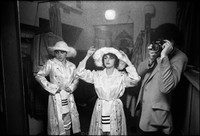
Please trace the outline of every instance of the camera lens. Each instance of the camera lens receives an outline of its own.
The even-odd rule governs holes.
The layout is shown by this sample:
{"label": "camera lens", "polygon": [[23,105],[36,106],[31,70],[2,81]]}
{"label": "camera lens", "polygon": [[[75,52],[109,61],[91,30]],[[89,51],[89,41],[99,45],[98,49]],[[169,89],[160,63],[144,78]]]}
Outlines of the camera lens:
{"label": "camera lens", "polygon": [[159,51],[159,47],[160,48],[158,44],[154,43],[156,44],[152,44],[152,50],[157,51]]}
{"label": "camera lens", "polygon": [[161,51],[162,50],[162,46],[163,42],[159,40],[158,40],[154,42],[152,42],[152,50],[155,51]]}

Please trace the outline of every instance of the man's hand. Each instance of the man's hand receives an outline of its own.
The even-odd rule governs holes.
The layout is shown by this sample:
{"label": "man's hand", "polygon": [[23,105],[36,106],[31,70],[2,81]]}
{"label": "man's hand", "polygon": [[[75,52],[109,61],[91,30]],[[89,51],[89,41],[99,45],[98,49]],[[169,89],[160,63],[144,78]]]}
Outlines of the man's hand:
{"label": "man's hand", "polygon": [[165,42],[162,46],[163,50],[161,52],[161,58],[160,59],[164,58],[164,57],[169,55],[169,54],[173,49],[173,44],[175,43],[168,41],[170,40],[164,40]]}

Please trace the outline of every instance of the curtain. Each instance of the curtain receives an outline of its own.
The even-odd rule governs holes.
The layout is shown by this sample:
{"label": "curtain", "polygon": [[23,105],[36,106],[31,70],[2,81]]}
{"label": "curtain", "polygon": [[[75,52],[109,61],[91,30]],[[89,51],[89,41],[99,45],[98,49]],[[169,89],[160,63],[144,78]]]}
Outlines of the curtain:
{"label": "curtain", "polygon": [[185,2],[177,2],[177,8],[176,23],[182,32],[183,36],[183,44],[179,48],[184,52],[185,52],[189,60],[188,65],[184,73],[184,76],[181,77],[181,81],[180,82],[173,92],[172,105],[172,115],[177,118],[172,119],[174,120],[174,128],[182,132],[182,135],[199,135],[199,73],[200,69],[199,64],[199,30],[200,30],[199,25],[200,25],[199,18],[200,18],[199,13],[200,8],[199,3],[196,2],[198,1],[187,1]]}
{"label": "curtain", "polygon": [[38,72],[38,71],[43,64],[44,66],[45,61],[51,57],[52,57],[52,53],[51,55],[47,48],[52,46],[57,42],[63,40],[63,38],[54,34],[55,33],[49,32],[47,33],[39,34],[34,36],[33,49],[33,71],[34,73]]}
{"label": "curtain", "polygon": [[141,31],[137,37],[136,41],[134,45],[133,51],[131,59],[131,61],[136,68],[137,68],[140,62],[143,61],[144,55],[143,57],[144,52],[143,54],[144,51],[143,50],[144,46],[146,49],[145,40],[145,32],[143,31]]}
{"label": "curtain", "polygon": [[62,37],[62,30],[61,17],[60,10],[58,2],[50,2],[51,7],[49,9],[49,17],[50,21],[49,19],[50,24],[50,28],[53,33],[61,37]]}
{"label": "curtain", "polygon": [[180,49],[184,52],[185,52],[189,59],[189,63],[188,64],[193,66],[199,70],[199,33],[200,27],[199,17],[200,19],[199,12],[200,8],[199,4],[195,1],[188,1],[184,2],[177,2],[177,18],[176,22],[180,29],[183,33],[183,43],[184,43]]}

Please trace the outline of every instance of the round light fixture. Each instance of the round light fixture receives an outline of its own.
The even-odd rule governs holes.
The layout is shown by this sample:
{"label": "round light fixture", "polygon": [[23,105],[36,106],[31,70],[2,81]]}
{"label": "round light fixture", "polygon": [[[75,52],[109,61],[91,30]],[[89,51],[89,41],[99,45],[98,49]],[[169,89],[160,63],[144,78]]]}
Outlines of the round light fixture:
{"label": "round light fixture", "polygon": [[105,18],[108,20],[114,20],[116,16],[116,14],[115,10],[111,9],[107,10],[105,12]]}

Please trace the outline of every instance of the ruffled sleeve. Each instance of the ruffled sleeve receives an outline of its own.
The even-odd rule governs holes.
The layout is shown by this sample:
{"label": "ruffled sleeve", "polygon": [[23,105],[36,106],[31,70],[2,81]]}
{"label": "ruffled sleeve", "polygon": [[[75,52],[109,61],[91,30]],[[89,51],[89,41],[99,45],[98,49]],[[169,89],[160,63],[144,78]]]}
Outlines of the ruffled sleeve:
{"label": "ruffled sleeve", "polygon": [[125,76],[125,81],[126,87],[133,87],[137,85],[141,78],[138,74],[134,66],[133,65],[131,66],[126,67],[127,74]]}
{"label": "ruffled sleeve", "polygon": [[88,83],[92,83],[93,85],[94,81],[94,76],[95,72],[93,69],[93,71],[85,69],[86,65],[86,63],[82,62],[80,62],[76,70],[76,76],[81,79]]}

